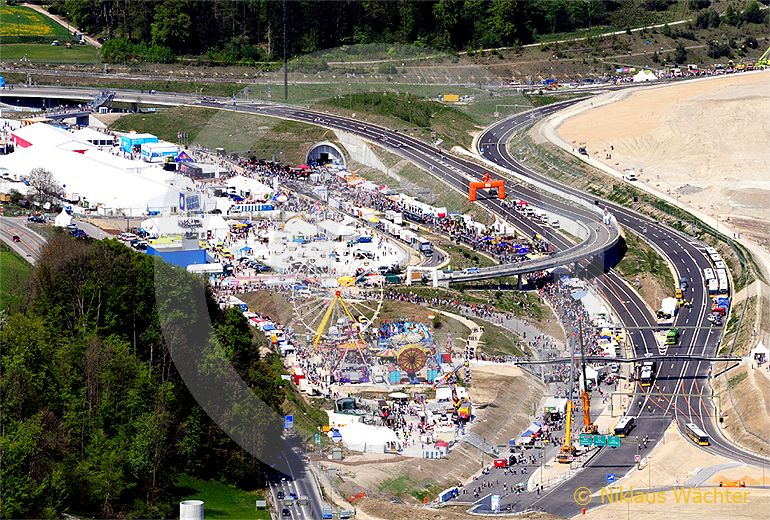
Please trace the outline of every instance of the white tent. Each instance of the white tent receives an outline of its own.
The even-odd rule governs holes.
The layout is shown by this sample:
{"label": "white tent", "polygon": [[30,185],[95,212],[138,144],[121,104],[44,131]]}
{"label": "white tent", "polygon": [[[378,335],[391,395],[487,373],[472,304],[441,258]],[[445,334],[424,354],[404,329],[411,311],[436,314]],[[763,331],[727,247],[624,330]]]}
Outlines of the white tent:
{"label": "white tent", "polygon": [[218,240],[224,240],[227,236],[229,232],[229,227],[227,223],[223,217],[219,215],[213,215],[209,220],[207,224],[207,231],[211,232],[214,238]]}
{"label": "white tent", "polygon": [[69,215],[63,208],[61,213],[56,216],[54,220],[55,227],[66,227],[71,224],[73,219],[71,215]]}
{"label": "white tent", "polygon": [[272,191],[270,187],[252,178],[241,176],[237,176],[227,181],[227,186],[228,192],[233,193],[241,197],[254,199],[265,200]]}
{"label": "white tent", "polygon": [[385,453],[386,451],[401,450],[401,442],[394,431],[385,427],[378,427],[358,422],[339,427],[339,431],[342,437],[342,441],[347,448],[353,451],[376,453]]}
{"label": "white tent", "polygon": [[310,238],[315,237],[318,233],[317,227],[302,219],[295,219],[285,224],[284,231],[291,234],[293,237]]}
{"label": "white tent", "polygon": [[760,340],[757,345],[751,350],[751,356],[756,359],[759,359],[761,363],[768,359],[768,354],[770,354],[770,351]]}
{"label": "white tent", "polygon": [[321,230],[325,231],[330,238],[336,238],[353,236],[356,232],[354,228],[331,220],[325,220],[318,224],[318,226]]}
{"label": "white tent", "polygon": [[649,70],[642,70],[633,76],[633,82],[644,82],[653,81],[658,79],[654,73]]}
{"label": "white tent", "polygon": [[89,201],[91,208],[101,205],[100,213],[107,213],[108,208],[118,214],[137,215],[145,213],[149,207],[168,210],[177,205],[179,192],[192,185],[192,180],[182,176],[176,176],[159,168],[148,168],[143,163],[141,168],[121,167],[132,163],[116,159],[108,153],[90,150],[85,153],[78,153],[54,146],[42,145],[34,145],[26,148],[17,149],[14,153],[0,156],[0,168],[6,168],[13,174],[21,177],[28,176],[33,169],[40,167],[52,172],[57,182],[65,187],[65,191],[70,194],[78,194],[81,198]]}

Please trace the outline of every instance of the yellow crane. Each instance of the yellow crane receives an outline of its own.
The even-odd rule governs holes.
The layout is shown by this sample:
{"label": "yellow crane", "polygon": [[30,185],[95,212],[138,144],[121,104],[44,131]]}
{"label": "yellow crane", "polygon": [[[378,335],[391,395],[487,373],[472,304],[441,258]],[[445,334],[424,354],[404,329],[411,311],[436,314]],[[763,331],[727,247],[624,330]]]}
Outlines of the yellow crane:
{"label": "yellow crane", "polygon": [[764,68],[770,66],[770,47],[768,47],[768,48],[757,61],[755,65],[758,68]]}
{"label": "yellow crane", "polygon": [[[585,352],[582,334],[582,322],[579,322],[579,339],[581,354],[581,364],[583,384],[581,391],[581,400],[583,420],[583,432],[593,434],[597,432],[597,426],[591,421],[590,408],[590,395],[588,391],[585,357]],[[559,463],[569,463],[573,460],[576,450],[572,444],[571,430],[573,421],[572,412],[573,405],[572,400],[572,389],[573,381],[571,378],[570,383],[570,390],[566,413],[564,442],[560,451],[556,458]]]}
{"label": "yellow crane", "polygon": [[572,462],[575,453],[575,449],[572,445],[571,433],[572,421],[572,402],[570,399],[567,403],[565,426],[565,433],[564,442],[559,453],[556,458],[557,462],[564,464]]}

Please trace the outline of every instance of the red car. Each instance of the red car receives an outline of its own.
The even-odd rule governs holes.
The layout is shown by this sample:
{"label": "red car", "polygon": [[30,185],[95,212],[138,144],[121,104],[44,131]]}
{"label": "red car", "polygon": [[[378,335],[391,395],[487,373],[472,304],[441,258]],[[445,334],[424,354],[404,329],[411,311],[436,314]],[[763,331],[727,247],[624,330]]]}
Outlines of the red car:
{"label": "red car", "polygon": [[19,236],[15,235],[13,236],[12,237],[12,241],[15,242],[21,242],[21,240]]}

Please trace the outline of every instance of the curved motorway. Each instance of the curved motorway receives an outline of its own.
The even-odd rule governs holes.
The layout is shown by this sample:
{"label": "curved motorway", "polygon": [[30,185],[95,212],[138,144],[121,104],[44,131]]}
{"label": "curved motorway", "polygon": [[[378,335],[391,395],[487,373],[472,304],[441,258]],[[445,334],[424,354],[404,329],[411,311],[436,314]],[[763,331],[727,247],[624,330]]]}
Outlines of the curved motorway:
{"label": "curved motorway", "polygon": [[[708,361],[682,359],[678,357],[660,361],[655,381],[648,394],[639,387],[629,414],[636,415],[638,425],[633,435],[647,436],[656,443],[673,418],[682,430],[684,423],[693,422],[711,436],[711,445],[706,450],[743,462],[766,465],[768,460],[748,452],[726,441],[716,424],[710,386],[711,365]],[[703,270],[713,266],[703,243],[629,209],[607,201],[602,201],[622,226],[637,233],[656,248],[672,265],[678,278],[688,277],[691,285],[685,295],[693,300],[692,309],[681,308],[674,325],[682,327],[679,346],[669,348],[671,354],[715,356],[721,336],[721,328],[714,328],[706,318],[710,311],[710,300],[706,291]],[[640,357],[649,352],[658,353],[658,347],[650,327],[656,324],[656,318],[639,296],[610,271],[598,281],[604,295],[629,331],[635,355]],[[629,442],[626,449],[603,450],[587,465],[598,470],[584,472],[540,498],[533,507],[563,514],[575,510],[571,492],[579,485],[596,491],[606,484],[606,473],[624,474],[634,465],[633,456],[637,446]],[[514,133],[532,123],[527,114],[520,114],[501,121],[486,129],[477,141],[480,155],[503,169],[563,191],[569,195],[593,201],[594,197],[532,172],[510,153],[507,145]]]}
{"label": "curved motorway", "polygon": [[[682,359],[681,354],[715,357],[722,331],[706,321],[711,306],[703,277],[703,269],[712,266],[703,244],[647,217],[611,202],[600,201],[622,226],[640,235],[668,259],[678,276],[691,279],[687,297],[693,300],[692,309],[682,308],[676,319],[676,326],[683,327],[678,347],[669,348],[679,356],[659,363],[658,374],[649,394],[638,389],[629,413],[639,418],[633,435],[646,436],[655,444],[673,419],[680,427],[693,421],[711,436],[711,446],[704,449],[744,462],[765,465],[768,461],[725,441],[715,422],[709,384],[711,365],[708,361]],[[575,101],[570,101],[540,108],[502,120],[484,131],[477,141],[482,157],[509,173],[506,190],[511,196],[536,202],[537,207],[585,224],[589,237],[576,248],[561,236],[523,217],[496,199],[479,199],[479,204],[529,234],[539,233],[549,239],[559,252],[546,260],[559,265],[569,264],[586,257],[580,264],[595,281],[616,314],[628,329],[628,336],[636,357],[661,353],[652,329],[657,326],[655,317],[640,297],[613,270],[606,269],[601,255],[618,239],[615,225],[605,226],[594,207],[594,197],[532,172],[509,152],[507,144],[513,133]],[[293,107],[268,104],[203,102],[190,95],[156,95],[153,100],[157,104],[188,104],[289,119],[345,131],[371,141],[410,160],[459,191],[466,193],[470,180],[480,180],[486,169],[476,163],[458,158],[412,137],[358,120]],[[637,443],[624,442],[619,449],[604,449],[571,479],[536,498],[521,499],[512,494],[506,497],[516,509],[538,509],[562,515],[574,515],[577,506],[572,502],[572,490],[581,485],[596,491],[606,484],[606,473],[626,474],[633,466]],[[541,264],[499,266],[474,278],[505,276],[547,268]],[[41,89],[34,92],[39,96],[74,97],[71,89]],[[532,189],[513,178],[530,180],[546,187],[549,193]]]}

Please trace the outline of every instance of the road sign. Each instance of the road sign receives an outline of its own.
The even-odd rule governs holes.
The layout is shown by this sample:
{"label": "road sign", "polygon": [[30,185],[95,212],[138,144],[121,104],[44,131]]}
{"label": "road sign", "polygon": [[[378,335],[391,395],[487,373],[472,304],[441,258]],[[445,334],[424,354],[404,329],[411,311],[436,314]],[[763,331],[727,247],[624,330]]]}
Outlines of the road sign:
{"label": "road sign", "polygon": [[293,419],[293,415],[286,415],[284,418],[284,429],[289,429],[293,428],[293,423],[294,425]]}
{"label": "road sign", "polygon": [[579,437],[579,444],[582,446],[592,446],[593,442],[593,436],[590,434],[580,434]]}
{"label": "road sign", "polygon": [[640,454],[639,456],[638,454],[634,456],[634,461],[637,463],[639,463],[641,459]]}
{"label": "road sign", "polygon": [[256,499],[255,504],[256,509],[263,509],[267,507],[267,504],[266,500],[257,500]]}
{"label": "road sign", "polygon": [[617,448],[621,445],[621,441],[620,437],[614,436],[608,436],[607,439],[607,445],[613,448]]}
{"label": "road sign", "polygon": [[607,474],[606,479],[607,483],[610,484],[614,483],[616,480],[616,475],[614,474]]}
{"label": "road sign", "polygon": [[603,435],[594,435],[593,438],[593,444],[598,447],[602,447],[607,445],[607,436]]}

